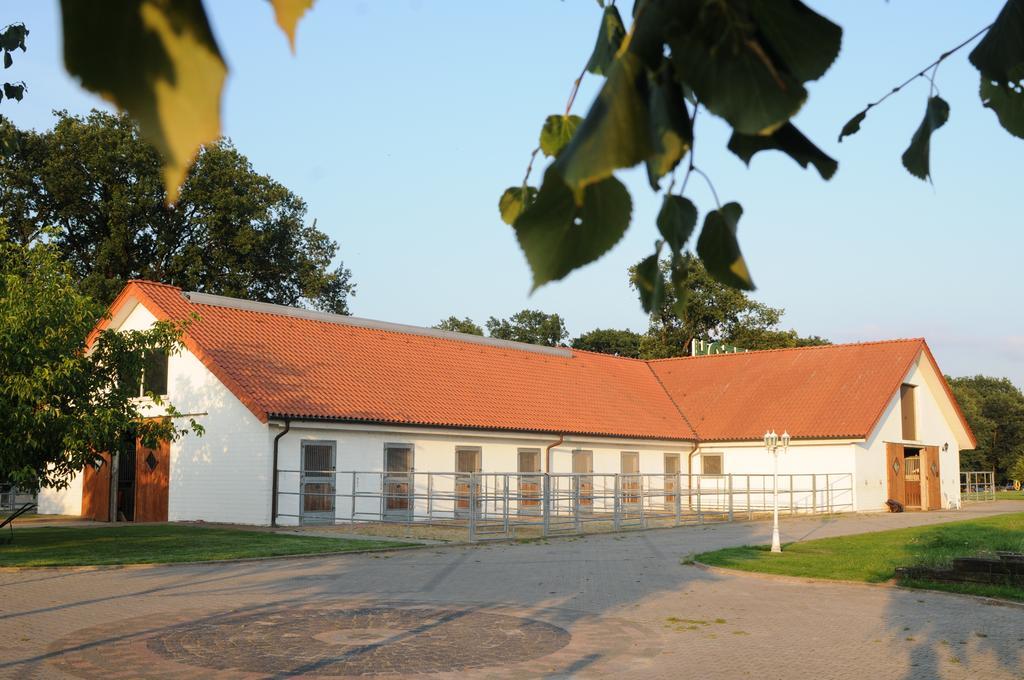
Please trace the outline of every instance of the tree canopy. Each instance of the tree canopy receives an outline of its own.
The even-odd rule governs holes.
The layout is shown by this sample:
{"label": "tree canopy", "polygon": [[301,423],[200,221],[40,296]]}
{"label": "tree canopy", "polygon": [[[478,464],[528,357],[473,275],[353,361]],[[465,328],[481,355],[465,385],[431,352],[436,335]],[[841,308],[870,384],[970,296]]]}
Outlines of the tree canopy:
{"label": "tree canopy", "polygon": [[94,111],[84,118],[59,111],[54,129],[43,132],[17,131],[17,150],[0,159],[0,217],[9,223],[8,238],[22,245],[36,242],[47,225],[59,228],[52,241],[79,280],[82,291],[108,304],[129,278],[147,278],[193,290],[289,305],[305,304],[331,313],[348,313],[348,297],[355,292],[350,271],[340,264],[331,268],[339,246],[307,219],[305,201],[271,177],[257,173],[247,158],[224,139],[205,147],[189,170],[176,203],[167,205],[158,152],[142,139],[129,117]]}
{"label": "tree canopy", "polygon": [[609,329],[594,329],[573,339],[571,346],[575,349],[585,350],[626,357],[635,358],[641,358],[641,346],[645,337],[631,330]]}
{"label": "tree canopy", "polygon": [[[650,314],[648,331],[640,340],[640,356],[644,358],[660,358],[688,355],[693,339],[718,341],[750,350],[783,348],[829,343],[818,336],[800,337],[795,330],[783,330],[780,325],[784,310],[756,301],[743,291],[720,282],[709,273],[698,258],[684,254],[675,261],[663,259],[657,264],[663,275],[670,276],[673,267],[686,267],[685,285],[679,290],[667,287]],[[630,269],[630,283],[638,289],[644,286],[638,266]]]}
{"label": "tree canopy", "polygon": [[998,479],[1005,479],[1014,463],[1024,455],[1024,394],[1008,379],[979,375],[970,377],[946,378],[977,440],[977,446],[974,450],[960,452],[961,470],[995,470]]}
{"label": "tree canopy", "polygon": [[533,344],[553,346],[560,346],[568,336],[564,321],[558,314],[548,314],[538,310],[523,310],[506,319],[491,317],[487,320],[486,325],[490,337]]}
{"label": "tree canopy", "polygon": [[460,319],[453,315],[441,321],[432,328],[436,329],[481,336],[485,335],[483,329],[468,317]]}
{"label": "tree canopy", "polygon": [[[143,418],[139,379],[150,356],[155,352],[172,352],[178,349],[181,326],[161,321],[147,331],[102,332],[88,353],[84,343],[104,309],[81,291],[67,264],[60,260],[55,247],[44,240],[23,246],[6,238],[6,228],[0,220],[0,351],[0,467],[0,480],[13,482],[24,489],[65,486],[83,466],[96,460],[98,452],[119,450],[126,432],[140,436],[149,447],[161,439],[175,439],[189,431],[201,435],[202,427],[189,418]],[[163,404],[169,417],[178,415],[171,404]],[[160,394],[147,393],[151,400],[161,406]]]}

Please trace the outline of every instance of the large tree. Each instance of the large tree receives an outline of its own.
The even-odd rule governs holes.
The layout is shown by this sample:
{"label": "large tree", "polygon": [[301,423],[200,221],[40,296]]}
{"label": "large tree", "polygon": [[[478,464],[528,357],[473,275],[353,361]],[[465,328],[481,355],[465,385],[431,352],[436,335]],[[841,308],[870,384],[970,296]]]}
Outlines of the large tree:
{"label": "large tree", "polygon": [[643,341],[643,335],[630,330],[608,329],[594,329],[575,338],[571,344],[572,348],[634,358],[639,358],[641,345]]}
{"label": "large tree", "polygon": [[533,344],[553,346],[560,346],[568,336],[564,321],[558,314],[550,314],[537,310],[523,310],[506,319],[499,319],[491,316],[487,321],[486,326],[491,337]]}
{"label": "large tree", "polygon": [[[685,284],[679,291],[673,287],[664,288],[656,306],[651,310],[649,327],[640,344],[640,355],[645,358],[659,358],[688,355],[693,339],[725,342],[746,349],[769,349],[820,344],[828,344],[827,340],[817,336],[801,337],[793,330],[782,329],[780,325],[784,310],[756,301],[743,291],[722,283],[710,275],[700,260],[691,256],[685,255],[680,259],[687,272]],[[639,289],[643,286],[636,266],[630,269],[630,284]],[[664,260],[658,265],[665,276],[671,276],[672,261]]]}
{"label": "large tree", "polygon": [[[181,326],[161,321],[148,331],[102,332],[88,349],[85,340],[100,317],[104,308],[82,293],[67,264],[60,260],[54,246],[41,239],[26,247],[6,238],[6,228],[0,219],[0,423],[0,480],[28,489],[65,486],[83,466],[96,460],[98,452],[120,450],[126,433],[137,435],[149,446],[161,439],[175,439],[190,430],[200,435],[203,429],[192,420],[177,418],[143,418],[141,396],[145,383],[140,379],[149,358],[178,349]],[[171,416],[178,415],[171,404],[161,404],[160,394],[148,392],[147,396]]]}
{"label": "large tree", "polygon": [[225,139],[204,148],[189,171],[176,202],[169,206],[160,172],[160,154],[139,136],[136,126],[125,116],[94,111],[84,118],[59,111],[54,129],[44,132],[18,131],[16,151],[0,159],[0,216],[10,224],[8,238],[24,246],[38,240],[44,227],[57,226],[53,242],[79,280],[82,291],[108,304],[129,278],[148,278],[194,290],[290,305],[302,304],[337,313],[348,314],[348,298],[354,290],[350,272],[341,264],[331,267],[339,246],[307,220],[305,201],[270,177],[256,172],[249,161]]}
{"label": "large tree", "polygon": [[468,317],[461,319],[453,315],[439,322],[432,328],[443,330],[480,336],[484,335],[483,329],[471,319]]}
{"label": "large tree", "polygon": [[1024,394],[1008,379],[978,375],[969,377],[947,378],[951,388],[967,419],[977,439],[977,446],[974,450],[961,452],[961,470],[995,470],[998,479],[1004,479],[1015,462],[1024,455]]}

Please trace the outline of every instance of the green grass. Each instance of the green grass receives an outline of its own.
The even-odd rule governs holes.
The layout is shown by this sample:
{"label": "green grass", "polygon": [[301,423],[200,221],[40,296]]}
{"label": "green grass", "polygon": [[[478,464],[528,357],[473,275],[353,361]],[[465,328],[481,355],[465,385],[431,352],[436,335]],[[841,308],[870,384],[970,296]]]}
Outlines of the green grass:
{"label": "green grass", "polygon": [[[698,562],[721,567],[771,574],[880,583],[891,580],[898,566],[948,566],[953,558],[991,554],[998,550],[1024,552],[1024,512],[966,521],[833,538],[827,538],[785,545],[782,554],[772,554],[766,546],[747,546],[704,553],[695,558]],[[903,585],[1024,600],[1024,588],[976,584],[952,584],[914,581]]]}
{"label": "green grass", "polygon": [[1020,500],[1024,501],[1024,490],[1019,491],[1007,490],[1000,490],[996,492],[996,500]]}
{"label": "green grass", "polygon": [[60,527],[16,528],[13,545],[0,545],[0,567],[72,566],[204,561],[303,554],[337,553],[364,549],[400,547],[413,544],[368,540],[354,540],[301,536],[258,531],[176,525],[155,524],[117,526],[96,528]]}

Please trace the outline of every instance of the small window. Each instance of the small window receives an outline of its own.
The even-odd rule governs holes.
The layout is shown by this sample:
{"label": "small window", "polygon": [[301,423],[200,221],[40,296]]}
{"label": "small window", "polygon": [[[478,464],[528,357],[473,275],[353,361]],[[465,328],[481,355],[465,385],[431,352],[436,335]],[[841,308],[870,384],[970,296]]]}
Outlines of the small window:
{"label": "small window", "polygon": [[639,474],[639,452],[621,452],[620,457],[620,469],[622,474]]}
{"label": "small window", "polygon": [[917,441],[916,424],[916,420],[915,385],[903,384],[900,391],[900,403],[902,422],[902,440]]}
{"label": "small window", "polygon": [[540,449],[532,448],[523,448],[518,450],[518,471],[521,473],[539,473],[541,470],[541,453]]}
{"label": "small window", "polygon": [[718,453],[712,454],[701,454],[701,474],[706,475],[723,475],[723,454]]}
{"label": "small window", "polygon": [[168,378],[168,355],[166,351],[159,349],[147,352],[144,361],[144,367],[142,385],[142,395],[150,393],[160,396],[167,394]]}

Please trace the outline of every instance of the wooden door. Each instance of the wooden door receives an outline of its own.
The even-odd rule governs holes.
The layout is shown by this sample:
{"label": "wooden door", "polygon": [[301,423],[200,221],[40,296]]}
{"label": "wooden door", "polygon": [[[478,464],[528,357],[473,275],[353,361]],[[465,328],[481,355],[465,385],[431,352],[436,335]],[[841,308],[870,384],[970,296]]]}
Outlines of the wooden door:
{"label": "wooden door", "polygon": [[679,453],[664,453],[664,488],[666,492],[665,501],[667,505],[674,504],[676,499],[675,494],[678,476],[681,470],[680,457]]}
{"label": "wooden door", "polygon": [[641,496],[641,478],[639,474],[639,452],[621,452],[620,456],[621,484],[622,498],[624,503],[629,504],[638,504]]}
{"label": "wooden door", "polygon": [[107,453],[101,454],[102,464],[99,468],[87,464],[83,471],[82,504],[81,514],[83,518],[106,522],[110,520],[110,474],[111,456]]}
{"label": "wooden door", "polygon": [[906,505],[906,498],[903,453],[903,446],[898,444],[886,443],[886,468],[888,495],[888,499],[896,500],[902,504]]}
{"label": "wooden door", "polygon": [[903,464],[904,470],[904,482],[905,504],[907,508],[922,509],[922,482],[921,465],[922,461],[919,449],[910,449],[904,448]]}
{"label": "wooden door", "polygon": [[519,491],[519,508],[525,512],[536,512],[541,504],[542,483],[541,470],[541,449],[519,449],[518,453]]}
{"label": "wooden door", "polygon": [[169,474],[170,447],[168,441],[162,441],[156,447],[151,449],[142,446],[141,442],[137,443],[135,459],[135,489],[134,522],[164,522],[168,520]]}
{"label": "wooden door", "polygon": [[456,477],[455,481],[456,499],[456,517],[468,517],[471,503],[470,498],[470,490],[472,484],[475,499],[473,503],[474,510],[478,510],[481,504],[479,482],[478,478],[474,483],[473,473],[480,474],[482,467],[482,454],[480,448],[461,448],[456,450]]}
{"label": "wooden door", "polygon": [[412,446],[387,445],[385,451],[385,473],[384,482],[385,498],[384,507],[386,516],[404,518],[408,519],[411,515],[412,507],[412,490],[413,450]]}
{"label": "wooden door", "polygon": [[926,509],[931,510],[942,509],[939,446],[928,446],[923,449],[922,454],[921,470],[925,495]]}

